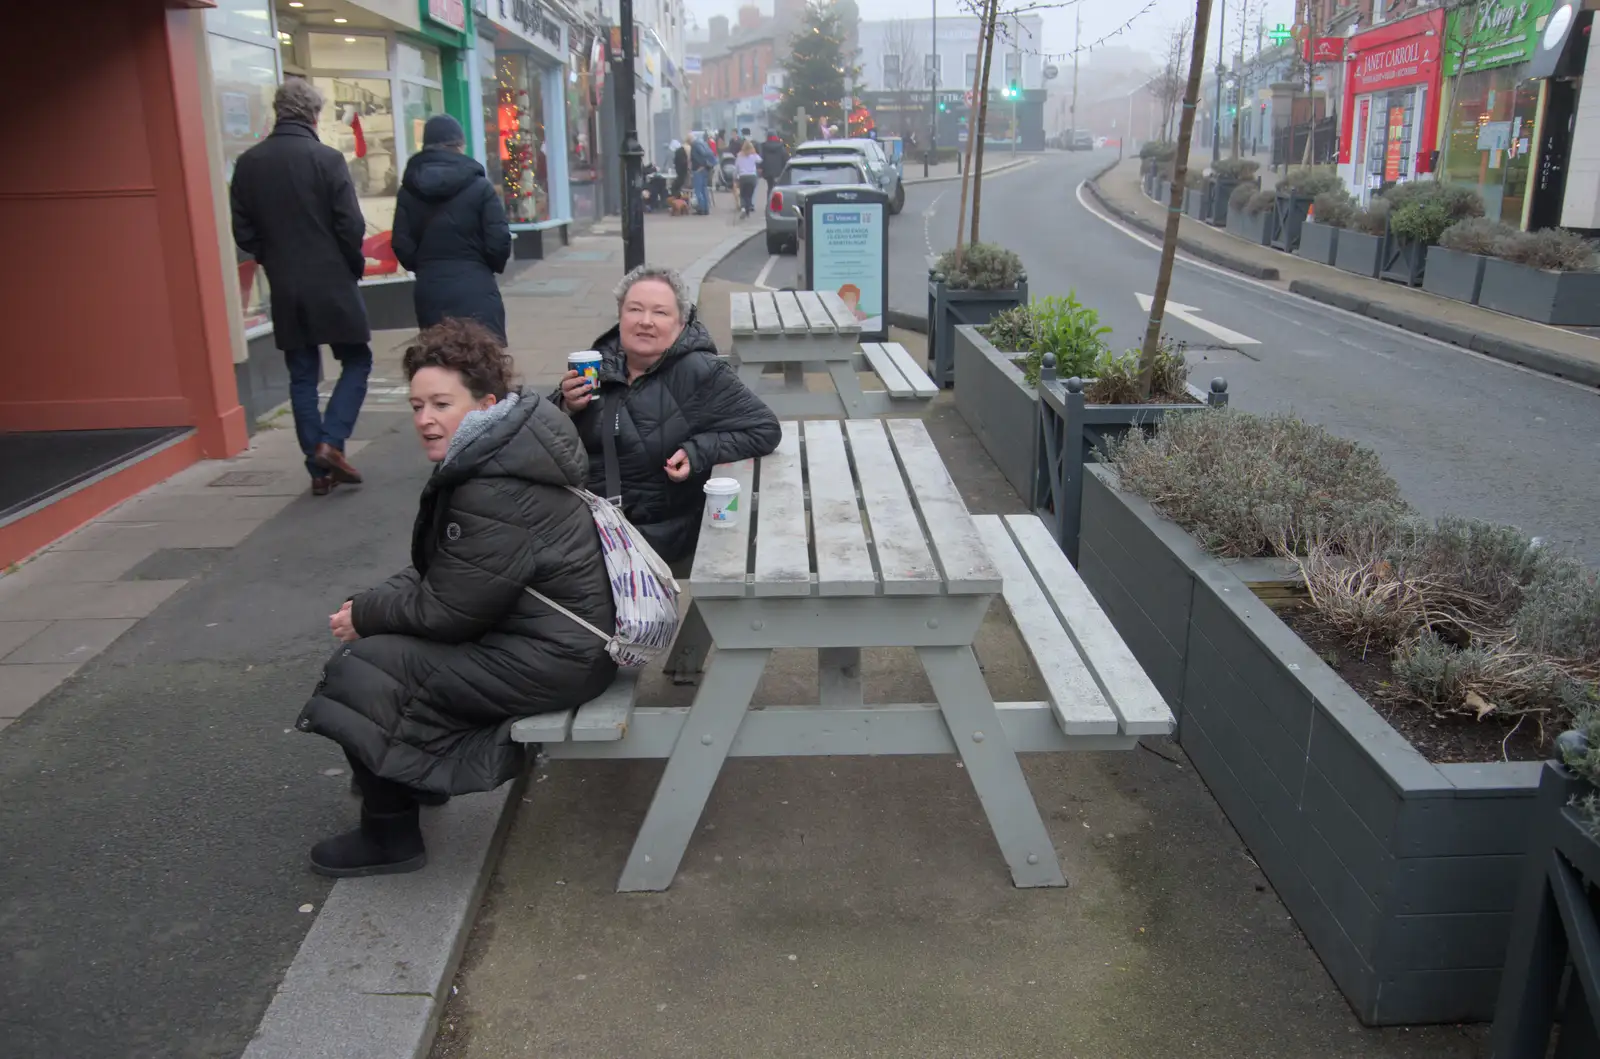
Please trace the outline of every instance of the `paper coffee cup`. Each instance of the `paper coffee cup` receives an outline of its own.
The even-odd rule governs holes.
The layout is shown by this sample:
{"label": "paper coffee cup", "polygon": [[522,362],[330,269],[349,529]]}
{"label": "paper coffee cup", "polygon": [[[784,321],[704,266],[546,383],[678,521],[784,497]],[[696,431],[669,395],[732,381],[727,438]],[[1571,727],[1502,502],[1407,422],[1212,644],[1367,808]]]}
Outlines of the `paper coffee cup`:
{"label": "paper coffee cup", "polygon": [[717,477],[707,481],[703,487],[707,498],[707,509],[710,523],[714,526],[727,527],[735,525],[738,519],[740,504],[740,483],[735,478]]}
{"label": "paper coffee cup", "polygon": [[598,386],[598,377],[602,361],[602,356],[600,352],[592,350],[570,353],[567,358],[569,370],[575,370],[588,381],[591,387]]}

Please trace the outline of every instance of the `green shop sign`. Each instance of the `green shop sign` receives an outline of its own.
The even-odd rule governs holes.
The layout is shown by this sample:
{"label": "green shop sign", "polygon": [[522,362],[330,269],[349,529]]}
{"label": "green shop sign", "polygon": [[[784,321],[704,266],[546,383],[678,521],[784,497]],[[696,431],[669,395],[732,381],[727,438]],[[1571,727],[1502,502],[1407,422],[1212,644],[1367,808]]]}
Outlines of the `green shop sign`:
{"label": "green shop sign", "polygon": [[1451,12],[1448,17],[1444,65],[1445,76],[1522,63],[1531,58],[1540,32],[1554,5],[1555,0],[1476,0]]}

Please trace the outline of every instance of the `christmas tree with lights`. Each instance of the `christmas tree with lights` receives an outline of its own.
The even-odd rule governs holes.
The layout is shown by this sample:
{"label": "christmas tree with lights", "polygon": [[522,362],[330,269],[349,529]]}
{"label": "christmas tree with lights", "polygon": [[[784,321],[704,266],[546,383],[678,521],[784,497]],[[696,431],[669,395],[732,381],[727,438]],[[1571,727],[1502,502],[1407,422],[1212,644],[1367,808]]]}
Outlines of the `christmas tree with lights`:
{"label": "christmas tree with lights", "polygon": [[790,42],[790,54],[783,66],[788,74],[779,113],[786,128],[799,139],[805,139],[807,130],[796,129],[796,111],[803,108],[809,120],[844,127],[847,115],[842,107],[848,80],[858,79],[860,71],[846,42],[849,35],[841,5],[830,2],[808,4],[803,21]]}

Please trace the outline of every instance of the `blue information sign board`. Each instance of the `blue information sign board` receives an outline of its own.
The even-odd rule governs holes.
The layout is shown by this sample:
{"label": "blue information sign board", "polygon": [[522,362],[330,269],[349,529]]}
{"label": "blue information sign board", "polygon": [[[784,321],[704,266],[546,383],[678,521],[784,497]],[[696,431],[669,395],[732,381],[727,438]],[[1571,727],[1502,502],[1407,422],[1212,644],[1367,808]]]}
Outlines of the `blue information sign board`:
{"label": "blue information sign board", "polygon": [[888,195],[876,189],[850,187],[812,193],[806,200],[803,248],[806,260],[804,273],[809,290],[837,292],[861,321],[863,341],[882,341],[888,338],[887,306],[888,284]]}

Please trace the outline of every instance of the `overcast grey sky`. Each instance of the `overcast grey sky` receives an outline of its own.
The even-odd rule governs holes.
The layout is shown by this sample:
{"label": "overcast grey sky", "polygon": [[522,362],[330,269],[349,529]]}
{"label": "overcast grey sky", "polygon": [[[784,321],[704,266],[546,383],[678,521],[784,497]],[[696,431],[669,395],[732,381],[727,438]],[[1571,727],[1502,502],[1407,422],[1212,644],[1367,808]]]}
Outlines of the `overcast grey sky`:
{"label": "overcast grey sky", "polygon": [[[1081,13],[1081,42],[1084,47],[1115,32],[1132,18],[1128,28],[1107,42],[1159,54],[1171,29],[1194,13],[1194,0],[1080,0],[1075,4],[1039,12],[1044,20],[1044,51],[1065,53],[1074,49],[1074,19]],[[876,20],[910,17],[926,18],[935,2],[941,16],[970,13],[960,0],[858,0],[863,19]],[[1251,13],[1246,54],[1255,47],[1257,15],[1270,29],[1277,23],[1291,24],[1294,12],[1294,0],[1244,0]],[[687,0],[688,9],[703,28],[709,16],[725,14],[733,21],[744,0]],[[1237,52],[1241,0],[1228,0],[1227,53]],[[1216,54],[1216,28],[1221,12],[1221,0],[1213,0],[1212,30],[1208,52],[1214,63]],[[1002,8],[1026,6],[1035,0],[1003,0]],[[772,0],[758,0],[763,11],[771,14]],[[1089,61],[1084,54],[1079,61]]]}

